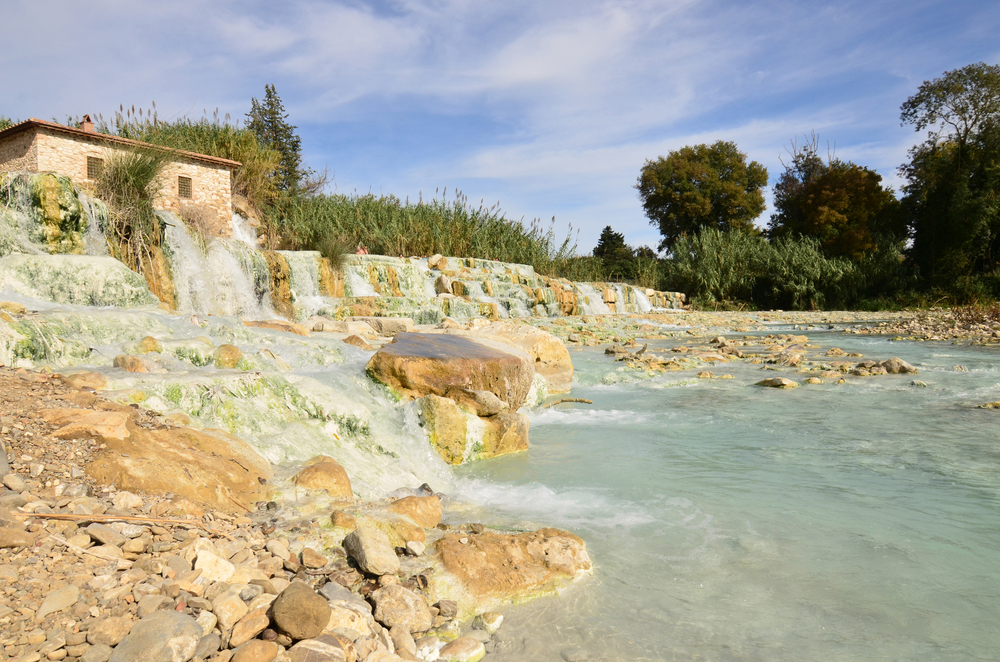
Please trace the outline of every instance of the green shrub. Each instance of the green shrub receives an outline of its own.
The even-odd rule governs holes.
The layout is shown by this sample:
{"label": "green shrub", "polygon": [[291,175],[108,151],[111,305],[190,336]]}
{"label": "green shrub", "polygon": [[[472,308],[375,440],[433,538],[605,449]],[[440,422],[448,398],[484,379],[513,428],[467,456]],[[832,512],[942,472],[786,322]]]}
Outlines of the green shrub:
{"label": "green shrub", "polygon": [[169,158],[169,153],[154,149],[133,149],[126,151],[110,151],[104,161],[104,166],[96,185],[97,196],[107,204],[109,212],[107,234],[112,254],[134,271],[141,272],[141,265],[148,262],[151,247],[159,245],[162,239],[159,218],[155,215],[154,198],[160,189],[162,172]]}

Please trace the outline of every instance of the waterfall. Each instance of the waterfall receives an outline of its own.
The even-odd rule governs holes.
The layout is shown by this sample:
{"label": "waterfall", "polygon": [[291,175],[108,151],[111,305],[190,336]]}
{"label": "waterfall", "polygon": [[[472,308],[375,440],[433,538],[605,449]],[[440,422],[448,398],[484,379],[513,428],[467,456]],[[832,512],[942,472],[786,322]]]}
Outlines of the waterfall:
{"label": "waterfall", "polygon": [[109,219],[108,209],[103,202],[91,198],[82,191],[77,194],[87,220],[87,230],[84,238],[86,254],[96,256],[108,256],[106,230]]}
{"label": "waterfall", "polygon": [[635,294],[638,310],[637,312],[647,312],[652,311],[653,307],[645,293],[641,288],[633,288],[634,296]]}
{"label": "waterfall", "polygon": [[232,238],[238,241],[242,241],[254,249],[258,246],[257,237],[255,232],[249,221],[238,214],[234,212],[232,215]]}
{"label": "waterfall", "polygon": [[315,251],[278,251],[287,261],[290,273],[289,282],[291,293],[291,299],[296,319],[301,320],[307,319],[332,302],[330,297],[322,296],[320,282],[321,278],[319,268],[320,253]]}
{"label": "waterfall", "polygon": [[[262,291],[258,269],[254,267],[257,251],[240,240],[214,239],[205,247],[192,236],[185,223],[172,212],[157,212],[165,226],[165,252],[170,261],[177,297],[178,310],[207,314],[235,316],[246,319],[265,319],[274,317],[266,291]],[[260,256],[261,263],[266,264]]]}
{"label": "waterfall", "polygon": [[613,311],[603,302],[603,294],[592,285],[587,283],[577,283],[576,287],[578,295],[577,298],[580,314],[587,315],[597,315],[609,314]]}

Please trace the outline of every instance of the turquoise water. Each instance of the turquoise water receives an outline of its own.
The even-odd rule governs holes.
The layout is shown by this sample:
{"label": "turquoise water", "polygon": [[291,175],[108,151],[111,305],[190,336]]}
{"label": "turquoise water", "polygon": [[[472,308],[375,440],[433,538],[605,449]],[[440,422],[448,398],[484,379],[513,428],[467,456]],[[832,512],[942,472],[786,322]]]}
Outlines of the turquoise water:
{"label": "turquoise water", "polygon": [[735,376],[733,380],[692,380],[695,371],[668,373],[640,383],[603,386],[602,377],[620,366],[593,348],[572,353],[579,380],[571,395],[594,400],[594,405],[564,405],[532,415],[530,452],[462,468],[460,497],[483,505],[468,516],[492,523],[519,522],[568,528],[585,538],[596,563],[595,575],[560,595],[510,609],[491,659],[500,660],[980,660],[1000,658],[1000,412],[974,407],[1000,398],[1000,348],[966,347],[940,343],[899,343],[880,338],[809,331],[810,342],[881,359],[898,356],[920,368],[920,375],[889,375],[778,391],[751,386],[766,375],[758,365],[735,362],[711,368]]}

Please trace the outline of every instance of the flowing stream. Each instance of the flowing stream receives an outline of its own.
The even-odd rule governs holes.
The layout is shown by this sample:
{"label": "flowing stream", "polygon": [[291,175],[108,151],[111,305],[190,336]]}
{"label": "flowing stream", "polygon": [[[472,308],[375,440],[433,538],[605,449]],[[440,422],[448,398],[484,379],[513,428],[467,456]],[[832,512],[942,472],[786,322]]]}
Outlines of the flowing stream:
{"label": "flowing stream", "polygon": [[760,366],[734,362],[713,369],[735,375],[733,380],[696,380],[691,373],[672,373],[630,384],[603,385],[617,365],[598,350],[573,351],[578,379],[571,396],[593,399],[594,405],[563,406],[531,414],[531,451],[462,468],[461,496],[483,506],[469,515],[496,524],[530,523],[568,528],[586,539],[596,563],[595,576],[561,595],[511,609],[493,660],[994,660],[1000,649],[1000,413],[975,407],[1000,398],[999,349],[934,343],[897,343],[883,338],[809,332],[810,342],[883,359],[897,355],[920,368],[920,375],[892,375],[783,390],[752,387],[761,376]]}

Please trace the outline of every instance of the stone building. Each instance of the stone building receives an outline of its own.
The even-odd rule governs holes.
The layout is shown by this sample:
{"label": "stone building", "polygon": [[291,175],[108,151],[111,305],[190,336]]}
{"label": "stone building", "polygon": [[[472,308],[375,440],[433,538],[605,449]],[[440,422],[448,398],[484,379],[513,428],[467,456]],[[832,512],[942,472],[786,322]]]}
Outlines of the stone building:
{"label": "stone building", "polygon": [[[52,172],[70,177],[75,184],[86,190],[92,186],[110,155],[137,147],[161,150],[165,148],[96,132],[90,117],[86,115],[80,129],[32,118],[0,132],[0,171]],[[179,150],[168,150],[170,157],[161,177],[161,188],[154,201],[155,208],[175,212],[196,224],[207,234],[230,236],[232,211],[231,184],[232,171],[241,164],[230,160]]]}

